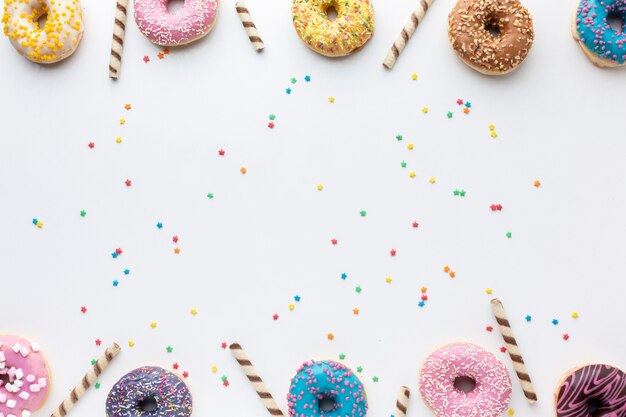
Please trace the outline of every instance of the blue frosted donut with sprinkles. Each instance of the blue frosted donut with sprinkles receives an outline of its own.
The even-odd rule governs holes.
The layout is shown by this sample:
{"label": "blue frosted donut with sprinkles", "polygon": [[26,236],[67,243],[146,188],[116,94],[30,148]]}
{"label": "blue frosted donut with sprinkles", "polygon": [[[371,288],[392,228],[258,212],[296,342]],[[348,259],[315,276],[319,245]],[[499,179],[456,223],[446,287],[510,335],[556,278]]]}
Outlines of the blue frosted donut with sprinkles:
{"label": "blue frosted donut with sprinkles", "polygon": [[[578,42],[589,59],[596,65],[602,67],[612,67],[621,66],[626,63],[626,35],[625,31],[626,5],[626,0],[581,0],[577,8],[573,21],[573,36]],[[610,23],[611,19],[621,24],[615,29]]]}
{"label": "blue frosted donut with sprinkles", "polygon": [[146,366],[133,370],[122,377],[111,389],[106,399],[106,417],[189,417],[192,412],[192,399],[191,394],[185,382],[175,374],[159,367]]}
{"label": "blue frosted donut with sprinkles", "polygon": [[368,406],[365,391],[363,385],[356,375],[345,365],[332,361],[310,361],[304,363],[298,370],[291,382],[289,392],[287,396],[289,417],[362,417],[366,416]]}

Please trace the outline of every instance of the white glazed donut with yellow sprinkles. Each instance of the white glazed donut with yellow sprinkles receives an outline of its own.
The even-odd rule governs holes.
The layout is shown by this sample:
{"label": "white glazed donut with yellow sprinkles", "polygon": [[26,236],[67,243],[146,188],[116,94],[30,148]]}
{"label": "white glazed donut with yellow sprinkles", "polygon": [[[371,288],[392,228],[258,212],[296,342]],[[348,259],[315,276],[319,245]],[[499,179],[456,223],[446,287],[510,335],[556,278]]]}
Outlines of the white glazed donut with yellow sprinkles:
{"label": "white glazed donut with yellow sprinkles", "polygon": [[[5,4],[2,20],[4,24],[4,32],[20,55],[36,63],[49,64],[60,61],[72,55],[78,46],[82,37],[84,28],[82,7],[79,0],[4,0]],[[45,15],[46,21],[44,27],[39,27],[39,21]]]}

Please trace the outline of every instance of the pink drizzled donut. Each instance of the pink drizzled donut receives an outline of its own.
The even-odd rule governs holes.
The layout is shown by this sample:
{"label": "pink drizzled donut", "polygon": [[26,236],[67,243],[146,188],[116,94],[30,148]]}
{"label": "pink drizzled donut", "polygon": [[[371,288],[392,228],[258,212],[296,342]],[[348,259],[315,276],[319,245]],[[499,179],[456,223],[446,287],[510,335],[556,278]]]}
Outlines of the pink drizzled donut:
{"label": "pink drizzled donut", "polygon": [[[490,417],[497,417],[506,409],[510,401],[512,391],[510,377],[504,365],[491,353],[486,351],[480,347],[469,343],[454,343],[445,346],[431,353],[423,365],[420,375],[420,391],[426,404],[439,417],[467,417],[471,416]],[[461,377],[469,378],[475,382],[474,388],[468,392],[461,391],[455,387],[455,380]]]}
{"label": "pink drizzled donut", "polygon": [[201,38],[210,32],[216,21],[218,5],[218,0],[185,0],[183,7],[174,13],[170,13],[167,8],[168,0],[134,0],[134,14],[135,20],[141,32],[153,43],[162,46],[175,46],[187,44]]}
{"label": "pink drizzled donut", "polygon": [[49,371],[45,359],[39,351],[38,345],[18,336],[6,335],[0,335],[0,416],[16,416],[20,417],[29,416],[41,407],[47,398],[49,392],[50,380]]}

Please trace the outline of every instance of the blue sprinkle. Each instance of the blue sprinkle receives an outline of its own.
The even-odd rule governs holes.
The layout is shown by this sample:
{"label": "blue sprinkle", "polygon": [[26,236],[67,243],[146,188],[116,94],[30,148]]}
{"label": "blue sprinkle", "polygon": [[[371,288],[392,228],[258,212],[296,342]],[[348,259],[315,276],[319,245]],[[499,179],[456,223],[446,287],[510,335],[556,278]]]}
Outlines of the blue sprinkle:
{"label": "blue sprinkle", "polygon": [[291,90],[292,92],[291,88],[287,88],[286,91],[286,92],[288,95],[291,94]]}
{"label": "blue sprinkle", "polygon": [[533,319],[532,318],[530,315],[527,315],[525,318],[526,321],[529,322]]}
{"label": "blue sprinkle", "polygon": [[33,224],[36,225],[38,224],[38,220],[37,218],[33,218],[32,221]]}
{"label": "blue sprinkle", "polygon": [[418,304],[419,307],[424,307],[425,305],[425,303],[422,299]]}
{"label": "blue sprinkle", "polygon": [[299,295],[295,295],[294,298],[295,301],[298,302],[302,299],[301,298]]}
{"label": "blue sprinkle", "polygon": [[342,273],[341,275],[341,279],[344,280],[346,280],[347,276],[347,275],[346,273]]}
{"label": "blue sprinkle", "polygon": [[118,257],[118,256],[117,252],[113,252],[111,255],[114,259]]}
{"label": "blue sprinkle", "polygon": [[306,82],[310,82],[311,81],[311,77],[308,75],[307,74],[304,78]]}
{"label": "blue sprinkle", "polygon": [[471,102],[466,102],[465,105],[465,107],[470,108],[472,107]]}
{"label": "blue sprinkle", "polygon": [[161,222],[158,222],[157,224],[157,228],[160,229],[162,229],[163,225]]}
{"label": "blue sprinkle", "polygon": [[558,325],[559,323],[560,322],[556,319],[553,319],[552,322],[553,325]]}
{"label": "blue sprinkle", "polygon": [[113,281],[113,286],[116,287],[118,286],[119,282],[116,280]]}
{"label": "blue sprinkle", "polygon": [[129,275],[130,271],[129,269],[126,269],[122,272],[126,275]]}

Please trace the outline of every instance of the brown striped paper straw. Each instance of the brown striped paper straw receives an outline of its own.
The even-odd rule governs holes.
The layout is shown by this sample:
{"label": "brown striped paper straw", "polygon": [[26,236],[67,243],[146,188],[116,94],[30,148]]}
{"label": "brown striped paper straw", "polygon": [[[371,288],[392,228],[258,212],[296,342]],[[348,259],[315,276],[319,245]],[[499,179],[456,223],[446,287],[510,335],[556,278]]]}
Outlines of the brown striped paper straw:
{"label": "brown striped paper straw", "polygon": [[118,79],[121,67],[121,63],[125,30],[125,27],[127,15],[128,0],[117,0],[116,9],[116,13],[113,32],[109,68],[109,77],[114,80]]}
{"label": "brown striped paper straw", "polygon": [[537,396],[516,340],[513,334],[502,303],[498,298],[491,299],[491,305],[493,313],[498,323],[501,333],[506,344],[509,355],[512,361],[517,375],[522,387],[525,396],[529,403],[535,403],[537,400]]}
{"label": "brown striped paper straw", "polygon": [[279,408],[270,392],[268,390],[265,384],[253,366],[251,362],[239,343],[235,342],[230,345],[230,350],[242,369],[244,373],[252,384],[255,390],[261,399],[268,411],[273,416],[284,416],[283,412]]}
{"label": "brown striped paper straw", "polygon": [[248,36],[250,41],[257,52],[261,52],[265,48],[264,44],[254,23],[252,19],[248,9],[244,1],[238,1],[236,4],[236,10],[241,20],[243,26]]}
{"label": "brown striped paper straw", "polygon": [[69,412],[85,393],[88,388],[95,382],[97,378],[107,367],[112,360],[118,355],[121,350],[120,346],[116,343],[112,343],[106,350],[89,371],[85,375],[82,380],[81,383],[74,387],[70,393],[57,409],[51,415],[51,417],[63,417]]}
{"label": "brown striped paper straw", "polygon": [[397,59],[404,49],[408,41],[413,35],[417,27],[424,17],[428,9],[434,0],[420,0],[420,2],[411,15],[410,19],[402,30],[400,34],[392,46],[383,63],[383,66],[388,69],[392,69]]}
{"label": "brown striped paper straw", "polygon": [[394,417],[406,417],[407,410],[410,393],[409,387],[405,386],[401,386],[398,393],[395,410]]}

